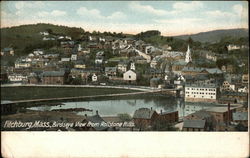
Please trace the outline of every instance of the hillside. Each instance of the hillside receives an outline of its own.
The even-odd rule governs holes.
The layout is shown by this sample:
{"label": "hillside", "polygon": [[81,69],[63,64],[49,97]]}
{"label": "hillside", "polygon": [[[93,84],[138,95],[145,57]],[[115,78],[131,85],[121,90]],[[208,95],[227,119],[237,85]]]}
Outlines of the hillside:
{"label": "hillside", "polygon": [[190,35],[186,35],[174,36],[177,38],[186,40],[190,37],[195,41],[203,42],[203,43],[207,42],[214,43],[219,42],[221,38],[228,36],[230,36],[238,38],[243,37],[247,37],[248,35],[248,29],[229,29],[227,30],[216,30],[207,32],[203,32],[195,34]]}
{"label": "hillside", "polygon": [[44,41],[42,40],[43,36],[39,33],[46,31],[51,32],[51,34],[58,35],[66,35],[70,36],[74,39],[80,38],[81,34],[84,33],[84,30],[80,28],[74,28],[49,24],[45,24],[39,23],[41,24],[27,25],[23,25],[14,27],[6,28],[1,28],[1,48],[8,47],[14,47],[15,50],[22,51],[28,46],[31,45],[37,45],[41,44],[44,45],[48,43],[48,41]]}

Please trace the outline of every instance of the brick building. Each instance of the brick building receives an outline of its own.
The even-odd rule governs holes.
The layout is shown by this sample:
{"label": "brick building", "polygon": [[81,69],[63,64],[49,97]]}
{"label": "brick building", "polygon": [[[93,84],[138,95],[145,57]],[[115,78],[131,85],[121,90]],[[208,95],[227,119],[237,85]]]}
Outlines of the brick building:
{"label": "brick building", "polygon": [[66,77],[66,73],[63,71],[45,71],[42,75],[42,84],[60,84],[60,85],[64,84]]}
{"label": "brick building", "polygon": [[135,126],[141,129],[142,130],[149,128],[151,126],[152,126],[153,123],[156,119],[157,121],[158,116],[157,112],[151,109],[145,108],[141,108],[137,110],[136,110],[133,116],[133,120],[135,124]]}

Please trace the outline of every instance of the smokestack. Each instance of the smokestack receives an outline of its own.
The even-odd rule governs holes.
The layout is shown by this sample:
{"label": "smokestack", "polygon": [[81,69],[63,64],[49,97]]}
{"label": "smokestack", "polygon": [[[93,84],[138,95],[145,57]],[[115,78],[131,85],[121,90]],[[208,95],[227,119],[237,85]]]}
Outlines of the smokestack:
{"label": "smokestack", "polygon": [[162,114],[162,110],[160,110],[160,114]]}
{"label": "smokestack", "polygon": [[152,112],[152,108],[151,106],[151,110]]}
{"label": "smokestack", "polygon": [[228,126],[230,123],[231,118],[230,115],[230,103],[228,103]]}
{"label": "smokestack", "polygon": [[98,110],[96,110],[96,115],[100,115],[98,113]]}

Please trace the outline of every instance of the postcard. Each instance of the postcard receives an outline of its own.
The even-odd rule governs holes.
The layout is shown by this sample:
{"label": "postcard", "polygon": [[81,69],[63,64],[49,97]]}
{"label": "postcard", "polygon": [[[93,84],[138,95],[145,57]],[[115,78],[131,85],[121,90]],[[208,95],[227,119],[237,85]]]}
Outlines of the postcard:
{"label": "postcard", "polygon": [[[1,5],[1,118],[2,152],[5,157],[54,157],[196,157],[244,157],[249,155],[248,127],[249,61],[248,1],[92,1],[3,1]],[[31,151],[22,150],[22,145],[25,141],[28,146],[33,146]],[[51,140],[48,144],[40,143],[44,139]],[[185,147],[185,149],[178,149],[176,142]],[[52,153],[52,147],[58,147],[58,152]],[[95,144],[96,148],[88,148],[91,144]],[[187,147],[191,141],[193,146]],[[67,146],[60,142],[66,142]]]}

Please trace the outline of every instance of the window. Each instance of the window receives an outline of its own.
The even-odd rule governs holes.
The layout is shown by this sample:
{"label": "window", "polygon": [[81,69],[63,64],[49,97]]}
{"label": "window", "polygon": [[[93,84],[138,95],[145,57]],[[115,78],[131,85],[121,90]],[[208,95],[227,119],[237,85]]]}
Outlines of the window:
{"label": "window", "polygon": [[131,78],[130,74],[129,77],[130,78]]}
{"label": "window", "polygon": [[213,98],[213,96],[210,97]]}

